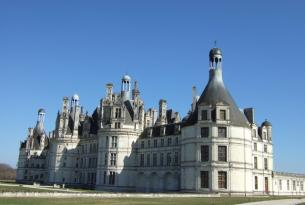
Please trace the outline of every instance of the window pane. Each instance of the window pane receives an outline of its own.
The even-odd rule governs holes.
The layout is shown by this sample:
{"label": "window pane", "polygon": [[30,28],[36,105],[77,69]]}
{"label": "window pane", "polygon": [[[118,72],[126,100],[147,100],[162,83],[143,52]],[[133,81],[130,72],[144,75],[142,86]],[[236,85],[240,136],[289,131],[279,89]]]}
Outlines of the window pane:
{"label": "window pane", "polygon": [[209,161],[209,146],[205,145],[204,145],[202,146],[201,147],[201,161],[204,162]]}
{"label": "window pane", "polygon": [[218,137],[227,137],[227,131],[226,127],[218,127]]}
{"label": "window pane", "polygon": [[201,173],[201,188],[209,188],[209,172],[207,171],[201,171],[200,175]]}
{"label": "window pane", "polygon": [[201,120],[207,120],[207,110],[202,110],[201,113]]}
{"label": "window pane", "polygon": [[221,188],[226,189],[227,187],[227,173],[223,171],[219,171],[218,174],[218,188]]}
{"label": "window pane", "polygon": [[226,120],[226,110],[220,110],[220,120]]}
{"label": "window pane", "polygon": [[225,146],[218,146],[218,161],[222,161],[226,162],[227,160],[227,147]]}
{"label": "window pane", "polygon": [[209,128],[207,127],[202,127],[201,130],[201,137],[206,138],[209,136]]}

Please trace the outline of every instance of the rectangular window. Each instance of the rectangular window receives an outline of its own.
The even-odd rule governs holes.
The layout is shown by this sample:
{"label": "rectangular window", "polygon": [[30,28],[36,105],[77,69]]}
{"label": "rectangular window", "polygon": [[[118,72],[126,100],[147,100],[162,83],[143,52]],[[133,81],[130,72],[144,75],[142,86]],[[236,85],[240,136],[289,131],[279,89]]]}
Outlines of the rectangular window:
{"label": "rectangular window", "polygon": [[257,151],[257,143],[254,143],[254,151]]}
{"label": "rectangular window", "polygon": [[163,166],[164,164],[164,154],[162,153],[160,153],[160,166]]}
{"label": "rectangular window", "polygon": [[112,148],[117,148],[117,136],[112,136]]}
{"label": "rectangular window", "polygon": [[267,145],[264,145],[264,151],[266,154],[268,150],[267,149]]}
{"label": "rectangular window", "polygon": [[104,171],[103,184],[106,184],[107,174],[107,173],[108,172]]}
{"label": "rectangular window", "polygon": [[259,189],[258,188],[258,178],[259,177],[255,176],[255,190]]}
{"label": "rectangular window", "polygon": [[202,110],[201,113],[201,120],[208,120],[208,115],[207,110]]}
{"label": "rectangular window", "polygon": [[157,145],[157,139],[154,139],[154,146],[156,149]]}
{"label": "rectangular window", "polygon": [[121,123],[119,122],[115,122],[115,129],[117,129],[121,128]]}
{"label": "rectangular window", "polygon": [[227,128],[225,127],[218,127],[218,137],[222,137],[226,138],[227,136]]}
{"label": "rectangular window", "polygon": [[105,153],[104,158],[104,165],[108,165],[108,153]]}
{"label": "rectangular window", "polygon": [[178,165],[178,152],[175,152],[174,155],[174,164],[177,165]]}
{"label": "rectangular window", "polygon": [[264,158],[264,169],[267,170],[268,170],[268,162],[267,158]]}
{"label": "rectangular window", "polygon": [[167,153],[167,166],[170,166],[171,164],[171,153]]}
{"label": "rectangular window", "polygon": [[149,139],[147,143],[148,143],[148,149],[150,147],[151,141]]}
{"label": "rectangular window", "polygon": [[221,189],[226,189],[227,187],[227,172],[223,171],[219,171],[218,174],[218,188]]}
{"label": "rectangular window", "polygon": [[279,190],[282,190],[282,180],[279,180]]}
{"label": "rectangular window", "polygon": [[220,120],[226,120],[226,110],[220,110]]}
{"label": "rectangular window", "polygon": [[288,179],[287,182],[287,190],[290,190],[290,184]]}
{"label": "rectangular window", "polygon": [[114,185],[115,183],[115,172],[112,172],[111,170],[109,177],[109,183],[110,185]]}
{"label": "rectangular window", "polygon": [[227,160],[227,147],[225,146],[218,146],[218,161],[221,161],[226,162]]}
{"label": "rectangular window", "polygon": [[144,148],[144,141],[141,141],[141,148]]}
{"label": "rectangular window", "polygon": [[200,172],[201,180],[201,188],[209,188],[209,172],[207,171],[202,171]]}
{"label": "rectangular window", "polygon": [[105,145],[108,149],[109,145],[109,138],[110,137],[106,136],[106,141]]}
{"label": "rectangular window", "polygon": [[153,166],[157,166],[157,153],[153,153]]}
{"label": "rectangular window", "polygon": [[115,111],[115,117],[116,119],[121,118],[121,108],[116,108]]}
{"label": "rectangular window", "polygon": [[165,146],[164,145],[164,139],[161,139],[161,147]]}
{"label": "rectangular window", "polygon": [[257,157],[254,157],[254,169],[257,169],[258,168]]}
{"label": "rectangular window", "polygon": [[209,161],[209,146],[207,145],[202,145],[201,148],[201,162],[205,162]]}
{"label": "rectangular window", "polygon": [[144,154],[141,154],[140,157],[140,166],[143,167],[144,165]]}
{"label": "rectangular window", "polygon": [[116,166],[116,153],[111,153],[111,157],[110,161],[111,163],[110,162],[111,166]]}
{"label": "rectangular window", "polygon": [[150,154],[147,154],[146,166],[148,166],[149,168],[150,164]]}
{"label": "rectangular window", "polygon": [[201,130],[201,136],[202,138],[206,138],[209,137],[209,127],[202,127]]}
{"label": "rectangular window", "polygon": [[293,180],[293,189],[295,192],[296,188],[296,182],[297,181]]}
{"label": "rectangular window", "polygon": [[167,141],[168,146],[171,146],[172,142],[172,138],[170,136]]}
{"label": "rectangular window", "polygon": [[304,184],[302,180],[300,183],[300,190],[303,191],[304,191]]}

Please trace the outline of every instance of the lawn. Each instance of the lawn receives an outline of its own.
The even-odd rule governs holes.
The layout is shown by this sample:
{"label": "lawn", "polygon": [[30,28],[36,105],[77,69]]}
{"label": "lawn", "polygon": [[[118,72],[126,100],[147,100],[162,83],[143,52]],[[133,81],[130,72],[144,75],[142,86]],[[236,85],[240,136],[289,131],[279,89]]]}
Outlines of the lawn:
{"label": "lawn", "polygon": [[36,205],[165,205],[163,204],[170,205],[227,205],[258,201],[269,200],[282,199],[278,197],[213,197],[209,198],[0,198],[0,205]]}

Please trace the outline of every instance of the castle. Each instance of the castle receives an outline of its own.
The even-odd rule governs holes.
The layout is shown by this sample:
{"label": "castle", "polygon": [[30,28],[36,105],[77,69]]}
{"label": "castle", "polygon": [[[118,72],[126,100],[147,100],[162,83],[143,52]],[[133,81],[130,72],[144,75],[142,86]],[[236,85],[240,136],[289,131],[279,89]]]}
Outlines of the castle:
{"label": "castle", "polygon": [[258,195],[266,194],[275,195],[304,195],[305,175],[299,174],[282,173],[273,171],[273,159],[272,126],[270,122],[266,121],[259,125],[255,120],[255,113],[253,108],[239,109],[224,84],[222,74],[222,51],[218,48],[212,48],[209,53],[209,80],[200,97],[195,93],[197,88],[193,87],[192,104],[188,115],[181,119],[179,113],[167,108],[167,102],[163,99],[159,101],[159,110],[144,108],[137,82],[132,86],[131,78],[127,75],[122,77],[121,92],[115,94],[112,83],[106,84],[106,94],[91,116],[84,112],[78,95],[74,95],[70,101],[68,97],[63,98],[61,111],[58,112],[54,131],[47,134],[44,128],[45,110],[39,108],[36,128],[29,128],[27,139],[20,144],[17,172],[17,182],[23,183],[64,184],[69,186],[94,188],[100,190],[150,192],[168,192],[172,191],[189,192]]}

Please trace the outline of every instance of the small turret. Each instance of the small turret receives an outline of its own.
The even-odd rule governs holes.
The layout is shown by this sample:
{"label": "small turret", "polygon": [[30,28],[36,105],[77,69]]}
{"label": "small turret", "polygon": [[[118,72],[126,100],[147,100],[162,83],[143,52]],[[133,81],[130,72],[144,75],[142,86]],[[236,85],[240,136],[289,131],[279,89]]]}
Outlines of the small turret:
{"label": "small turret", "polygon": [[78,136],[78,130],[80,118],[81,107],[79,105],[79,101],[80,99],[78,95],[76,94],[74,94],[72,98],[71,105],[72,112],[71,113],[71,117],[73,120],[73,132],[71,129],[73,136]]}
{"label": "small turret", "polygon": [[131,83],[131,77],[127,75],[124,75],[122,79],[121,95],[122,97],[123,102],[127,100],[130,100]]}
{"label": "small turret", "polygon": [[209,53],[209,56],[210,68],[213,69],[221,68],[222,62],[222,53],[220,48],[212,48]]}
{"label": "small turret", "polygon": [[261,127],[265,127],[267,131],[267,138],[270,142],[272,139],[272,125],[267,119],[262,123]]}
{"label": "small turret", "polygon": [[111,83],[107,83],[106,86],[106,98],[111,101],[112,100],[113,88],[113,84]]}
{"label": "small turret", "polygon": [[139,96],[140,94],[140,92],[138,88],[138,83],[136,80],[134,83],[134,89],[132,91],[132,96],[133,100]]}

